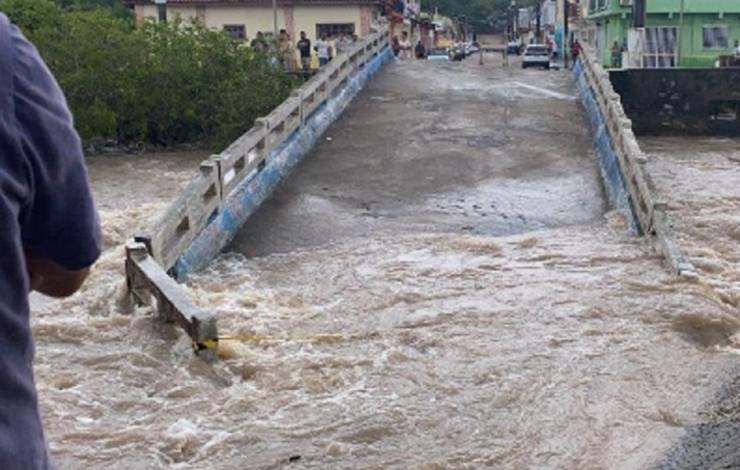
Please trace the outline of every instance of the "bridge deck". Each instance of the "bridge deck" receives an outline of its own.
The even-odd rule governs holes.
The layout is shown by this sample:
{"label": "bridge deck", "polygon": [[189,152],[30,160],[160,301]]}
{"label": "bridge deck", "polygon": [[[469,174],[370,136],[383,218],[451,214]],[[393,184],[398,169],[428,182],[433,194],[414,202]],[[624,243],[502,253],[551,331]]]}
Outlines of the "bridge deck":
{"label": "bridge deck", "polygon": [[308,246],[317,246],[347,238],[377,236],[390,233],[463,232],[504,235],[548,227],[587,223],[599,219],[606,209],[587,123],[575,98],[574,86],[568,73],[503,68],[497,63],[481,67],[472,59],[464,63],[407,62],[390,64],[369,84],[316,148],[268,203],[252,218],[230,247],[253,257]]}

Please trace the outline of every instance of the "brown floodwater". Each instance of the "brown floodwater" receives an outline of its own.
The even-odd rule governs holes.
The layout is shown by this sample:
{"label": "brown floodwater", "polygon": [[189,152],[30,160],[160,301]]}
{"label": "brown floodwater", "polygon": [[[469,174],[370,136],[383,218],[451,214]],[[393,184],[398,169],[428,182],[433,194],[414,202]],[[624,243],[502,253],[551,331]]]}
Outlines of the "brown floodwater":
{"label": "brown floodwater", "polygon": [[[195,301],[218,315],[221,332],[231,339],[222,342],[220,362],[209,366],[193,356],[187,338],[175,328],[159,324],[146,307],[126,316],[120,307],[123,290],[123,242],[165,207],[205,155],[194,154],[92,158],[91,172],[104,226],[107,249],[82,292],[64,301],[34,300],[34,332],[37,344],[36,375],[50,450],[62,469],[96,468],[173,469],[371,468],[638,469],[686,461],[704,441],[691,439],[704,425],[731,421],[738,408],[712,413],[725,384],[737,377],[740,329],[736,306],[720,294],[735,288],[729,238],[711,247],[721,268],[710,270],[689,253],[703,274],[701,282],[689,282],[670,275],[648,242],[630,235],[620,214],[604,212],[602,202],[589,202],[581,220],[544,224],[498,234],[459,229],[457,211],[443,230],[383,230],[373,236],[350,230],[291,246],[279,236],[279,248],[255,249],[256,257],[227,252],[185,286]],[[720,223],[708,223],[701,233],[708,240],[733,235]],[[690,183],[708,197],[721,172]],[[553,93],[567,95],[567,82],[557,76]],[[547,73],[516,71],[529,83]],[[679,177],[704,178],[704,172],[682,169]],[[490,192],[504,206],[507,192]],[[542,176],[532,187],[556,180]],[[679,171],[667,160],[664,171]]]}

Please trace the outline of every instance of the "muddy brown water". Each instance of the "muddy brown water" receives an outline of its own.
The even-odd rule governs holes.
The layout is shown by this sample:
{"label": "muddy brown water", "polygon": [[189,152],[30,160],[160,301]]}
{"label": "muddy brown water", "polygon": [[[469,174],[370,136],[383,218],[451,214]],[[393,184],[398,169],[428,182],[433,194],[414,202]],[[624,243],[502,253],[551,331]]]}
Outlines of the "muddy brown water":
{"label": "muddy brown water", "polygon": [[[222,342],[222,361],[210,367],[192,356],[187,339],[176,329],[158,324],[146,308],[126,317],[118,307],[122,292],[122,243],[163,209],[204,156],[199,154],[91,159],[90,165],[108,248],[82,293],[63,301],[33,301],[37,380],[50,449],[62,469],[94,468],[175,469],[200,468],[368,468],[637,469],[690,460],[679,451],[700,447],[689,439],[708,422],[717,423],[722,386],[734,375],[740,344],[737,312],[717,296],[716,284],[683,282],[667,273],[651,245],[630,235],[621,216],[606,211],[597,185],[584,175],[595,175],[595,163],[581,156],[540,154],[526,163],[533,171],[507,172],[490,161],[508,156],[484,151],[476,157],[487,178],[477,179],[475,171],[439,163],[418,171],[453,183],[410,183],[410,170],[385,185],[377,199],[378,227],[354,227],[372,190],[362,186],[378,168],[369,165],[366,176],[337,173],[314,187],[299,169],[296,186],[285,185],[278,197],[300,200],[262,213],[262,225],[242,238],[250,249],[225,254],[186,285],[194,301],[218,314],[221,331],[234,339]],[[568,101],[574,92],[565,74],[509,69],[494,81],[467,64],[430,70],[425,80],[471,88],[483,81],[517,108],[527,99]],[[472,209],[441,210],[428,201],[451,195],[494,201],[508,215],[527,212],[530,226],[489,225]],[[537,125],[571,129],[570,139],[585,145],[587,134],[571,124],[543,116]],[[338,192],[327,196],[317,186],[332,182],[358,197],[350,203],[337,202]],[[331,144],[351,145],[338,136],[316,155],[336,163]],[[403,64],[391,64],[378,81],[404,77]],[[523,187],[539,202],[542,214],[518,200]],[[370,88],[358,101],[371,107],[382,90]],[[546,211],[568,207],[569,219],[560,222]],[[531,98],[517,82],[544,88]],[[280,231],[286,227],[297,231],[295,246]],[[316,205],[298,194],[304,189],[315,197]],[[309,160],[305,172],[323,175]],[[266,227],[271,215],[279,227]],[[553,190],[558,197],[535,192]],[[480,107],[472,100],[463,109]],[[432,225],[419,222],[429,215]]]}

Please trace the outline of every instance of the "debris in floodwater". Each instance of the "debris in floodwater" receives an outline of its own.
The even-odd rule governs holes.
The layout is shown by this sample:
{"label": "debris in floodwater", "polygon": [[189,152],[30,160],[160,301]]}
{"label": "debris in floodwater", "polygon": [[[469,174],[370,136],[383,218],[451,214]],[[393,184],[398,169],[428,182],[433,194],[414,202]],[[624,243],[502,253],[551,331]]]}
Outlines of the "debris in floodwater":
{"label": "debris in floodwater", "polygon": [[302,458],[303,457],[299,455],[296,455],[289,457],[289,463],[294,463],[300,461]]}

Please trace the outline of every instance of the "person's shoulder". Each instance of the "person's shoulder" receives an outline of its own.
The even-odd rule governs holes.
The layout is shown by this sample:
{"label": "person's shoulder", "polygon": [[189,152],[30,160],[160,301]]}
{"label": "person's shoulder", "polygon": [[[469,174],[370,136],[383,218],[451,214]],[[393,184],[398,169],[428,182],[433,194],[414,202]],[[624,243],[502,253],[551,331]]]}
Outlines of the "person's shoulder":
{"label": "person's shoulder", "polygon": [[15,55],[16,43],[18,42],[17,37],[19,34],[6,15],[0,12],[0,62],[3,71],[9,70],[8,62],[12,60]]}

